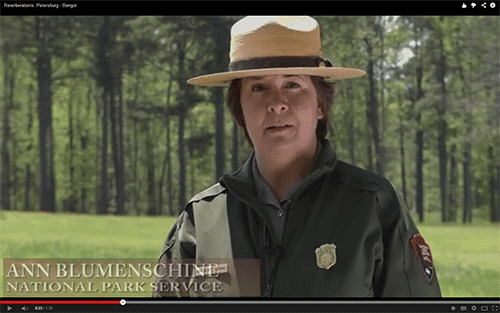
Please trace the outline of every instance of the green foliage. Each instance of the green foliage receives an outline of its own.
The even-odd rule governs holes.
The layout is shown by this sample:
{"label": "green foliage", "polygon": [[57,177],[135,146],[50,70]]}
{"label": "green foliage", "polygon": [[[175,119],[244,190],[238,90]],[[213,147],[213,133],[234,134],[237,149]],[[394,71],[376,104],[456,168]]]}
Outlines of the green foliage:
{"label": "green foliage", "polygon": [[[334,65],[366,69],[368,60],[367,41],[373,47],[374,75],[382,144],[385,150],[386,175],[401,190],[403,182],[401,170],[400,131],[402,127],[408,205],[413,209],[415,201],[416,130],[420,127],[424,132],[424,204],[426,211],[440,211],[436,107],[443,97],[437,78],[439,47],[442,40],[445,56],[447,150],[456,145],[458,204],[461,211],[463,180],[464,143],[470,138],[473,207],[488,210],[492,165],[498,171],[499,150],[498,83],[499,57],[498,16],[444,16],[393,17],[389,16],[317,16],[321,29],[324,54]],[[215,109],[211,89],[186,86],[185,79],[217,70],[221,48],[218,44],[222,30],[229,32],[229,26],[240,17],[178,16],[141,16],[136,17],[108,17],[110,41],[107,53],[113,72],[122,83],[126,208],[128,214],[145,215],[153,197],[157,207],[161,191],[163,212],[167,212],[166,205],[171,201],[174,214],[178,213],[180,165],[178,144],[179,112],[186,108],[186,185],[187,199],[215,182]],[[58,211],[65,211],[68,201],[77,201],[77,211],[95,213],[99,202],[102,123],[102,97],[98,42],[104,17],[43,17],[48,28],[45,40],[35,40],[36,17],[2,17],[0,72],[4,75],[10,68],[14,76],[13,106],[10,110],[8,149],[12,169],[10,173],[12,209],[25,210],[26,172],[30,169],[29,210],[38,210],[40,178],[38,136],[36,53],[41,46],[51,52],[53,72],[52,102],[55,151],[56,199]],[[370,82],[365,78],[337,82],[332,112],[330,136],[340,158],[366,169],[376,156],[369,159],[368,150],[373,144],[367,125],[367,92]],[[224,114],[226,172],[231,172],[233,121],[227,109]],[[114,209],[116,189],[110,139],[108,166],[110,208]],[[252,151],[240,128],[238,164],[242,164]],[[162,178],[163,188],[150,196],[148,186],[148,166],[153,163],[155,185],[159,187]],[[416,72],[421,66],[423,98],[416,100]],[[468,139],[465,115],[471,111],[472,131]],[[167,161],[170,162],[172,186],[167,190]],[[7,101],[2,101],[1,113],[6,109]],[[184,66],[179,64],[181,54],[184,58]],[[2,85],[2,100],[7,97]],[[420,125],[416,120],[418,113],[421,117]],[[493,146],[493,156],[487,153]],[[167,128],[170,142],[167,147]]]}

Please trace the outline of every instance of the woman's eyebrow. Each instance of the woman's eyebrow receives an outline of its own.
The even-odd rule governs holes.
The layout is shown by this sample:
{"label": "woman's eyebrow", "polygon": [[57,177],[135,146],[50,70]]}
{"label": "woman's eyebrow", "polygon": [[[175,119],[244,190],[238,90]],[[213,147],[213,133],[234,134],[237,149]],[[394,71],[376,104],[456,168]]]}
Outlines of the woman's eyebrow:
{"label": "woman's eyebrow", "polygon": [[[261,80],[265,77],[259,76],[251,76],[247,78],[249,78],[255,80]],[[284,78],[289,78],[293,77],[302,78],[301,75],[283,75]]]}

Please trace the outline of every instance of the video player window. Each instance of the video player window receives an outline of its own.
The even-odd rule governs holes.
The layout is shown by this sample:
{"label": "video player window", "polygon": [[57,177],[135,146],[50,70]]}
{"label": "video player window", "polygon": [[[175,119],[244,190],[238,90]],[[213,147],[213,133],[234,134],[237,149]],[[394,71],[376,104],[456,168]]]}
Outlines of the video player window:
{"label": "video player window", "polygon": [[351,311],[367,312],[390,310],[497,312],[500,294],[500,13],[499,2],[291,2],[277,16],[265,15],[264,8],[284,2],[242,2],[242,10],[227,10],[235,3],[176,3],[150,2],[1,2],[0,17],[0,209],[0,304],[3,311],[135,310],[157,312],[168,310],[200,310]]}

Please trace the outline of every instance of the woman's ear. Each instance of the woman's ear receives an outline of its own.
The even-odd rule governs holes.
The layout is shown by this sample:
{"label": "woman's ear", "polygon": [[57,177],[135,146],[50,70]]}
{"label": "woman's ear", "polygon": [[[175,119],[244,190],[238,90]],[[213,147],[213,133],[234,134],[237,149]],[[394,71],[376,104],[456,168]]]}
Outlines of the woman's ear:
{"label": "woman's ear", "polygon": [[321,105],[318,105],[317,110],[317,117],[318,119],[322,119],[324,116],[323,107],[322,109]]}

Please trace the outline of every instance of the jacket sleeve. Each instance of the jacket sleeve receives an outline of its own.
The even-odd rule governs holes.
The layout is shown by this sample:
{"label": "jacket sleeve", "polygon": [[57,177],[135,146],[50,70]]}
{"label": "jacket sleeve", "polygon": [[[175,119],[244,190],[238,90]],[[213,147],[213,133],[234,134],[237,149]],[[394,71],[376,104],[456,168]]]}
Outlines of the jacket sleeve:
{"label": "jacket sleeve", "polygon": [[[192,209],[189,207],[182,212],[172,227],[167,236],[163,245],[158,262],[156,266],[157,270],[156,278],[153,287],[153,297],[178,297],[189,296],[182,286],[183,283],[189,283],[189,278],[182,270],[188,267],[176,267],[183,262],[188,263],[196,258],[196,243],[194,223],[192,217]],[[174,268],[168,267],[172,264],[176,264]]]}
{"label": "jacket sleeve", "polygon": [[373,282],[375,296],[382,297],[442,297],[429,245],[425,241],[414,223],[401,195],[391,186],[377,192],[381,209],[379,215],[382,227],[383,245],[383,260],[377,264]]}

